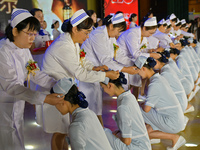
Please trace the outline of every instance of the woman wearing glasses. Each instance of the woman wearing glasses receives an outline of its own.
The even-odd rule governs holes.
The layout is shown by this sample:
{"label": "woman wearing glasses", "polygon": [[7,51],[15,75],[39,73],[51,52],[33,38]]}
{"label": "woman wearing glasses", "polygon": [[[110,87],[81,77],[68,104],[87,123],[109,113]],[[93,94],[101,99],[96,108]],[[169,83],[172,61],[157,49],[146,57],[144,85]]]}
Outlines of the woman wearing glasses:
{"label": "woman wearing glasses", "polygon": [[43,105],[41,104],[46,103],[54,105],[58,103],[63,101],[63,98],[57,98],[58,94],[44,94],[40,92],[30,90],[30,88],[25,87],[24,84],[25,80],[30,77],[30,80],[37,84],[41,85],[45,88],[50,88],[57,82],[53,79],[42,72],[38,70],[36,64],[32,61],[32,57],[29,50],[35,38],[37,32],[39,31],[40,27],[39,21],[30,14],[27,10],[17,8],[13,10],[11,17],[11,23],[6,29],[6,38],[0,42],[0,69],[1,67],[0,76],[0,127],[0,146],[2,150],[24,150],[23,123],[23,117],[25,101],[34,104]]}
{"label": "woman wearing glasses", "polygon": [[[95,67],[85,58],[85,54],[84,50],[80,50],[79,44],[82,44],[89,36],[89,34],[92,29],[93,24],[93,20],[87,15],[83,9],[81,9],[74,13],[70,20],[67,20],[63,23],[62,28],[63,33],[52,43],[45,53],[43,61],[43,65],[42,70],[46,73],[58,80],[65,77],[75,79],[75,78],[81,81],[93,83],[94,82],[101,82],[105,80],[105,76],[114,79],[118,78],[119,72],[115,71],[101,72],[96,72],[103,69],[107,70],[106,66]],[[43,116],[40,121],[43,123],[43,127],[46,133],[54,133],[52,139],[52,150],[62,149],[64,144],[64,139],[68,131],[68,127],[70,123],[69,116],[68,114],[62,116],[59,111],[54,107],[49,106],[51,105],[44,105],[43,110],[41,116]],[[36,110],[39,112],[40,107]]]}

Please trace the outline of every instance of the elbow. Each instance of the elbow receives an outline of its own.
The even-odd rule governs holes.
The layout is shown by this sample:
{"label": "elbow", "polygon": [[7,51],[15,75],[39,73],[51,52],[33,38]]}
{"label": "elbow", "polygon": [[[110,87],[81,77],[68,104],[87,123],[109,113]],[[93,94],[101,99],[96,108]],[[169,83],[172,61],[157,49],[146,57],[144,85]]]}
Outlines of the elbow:
{"label": "elbow", "polygon": [[131,141],[129,141],[124,143],[128,146],[131,144]]}

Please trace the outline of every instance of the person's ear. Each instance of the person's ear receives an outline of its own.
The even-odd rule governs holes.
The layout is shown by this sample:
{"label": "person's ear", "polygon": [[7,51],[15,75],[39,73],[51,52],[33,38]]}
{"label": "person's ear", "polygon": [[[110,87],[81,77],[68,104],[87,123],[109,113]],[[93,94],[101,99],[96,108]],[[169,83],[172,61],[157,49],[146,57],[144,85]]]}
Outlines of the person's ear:
{"label": "person's ear", "polygon": [[12,30],[12,32],[13,36],[17,36],[19,34],[17,28],[15,26]]}
{"label": "person's ear", "polygon": [[109,24],[109,29],[112,30],[113,30],[114,27],[113,24]]}
{"label": "person's ear", "polygon": [[77,33],[78,31],[77,26],[73,27],[72,26],[72,31],[73,33]]}

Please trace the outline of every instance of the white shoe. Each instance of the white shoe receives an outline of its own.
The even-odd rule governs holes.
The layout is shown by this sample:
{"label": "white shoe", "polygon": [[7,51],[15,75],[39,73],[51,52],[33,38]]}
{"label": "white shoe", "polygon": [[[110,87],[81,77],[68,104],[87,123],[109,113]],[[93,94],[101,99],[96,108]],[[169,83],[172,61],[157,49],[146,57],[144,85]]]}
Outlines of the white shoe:
{"label": "white shoe", "polygon": [[150,140],[151,144],[157,144],[161,142],[161,140],[159,139],[152,139]]}
{"label": "white shoe", "polygon": [[194,110],[194,106],[192,106],[186,110],[185,111],[184,113],[187,113],[195,111]]}
{"label": "white shoe", "polygon": [[189,96],[188,101],[191,101],[194,96],[194,92],[192,90],[190,97]]}
{"label": "white shoe", "polygon": [[181,135],[178,140],[174,146],[175,147],[167,147],[167,150],[176,150],[182,146],[186,143],[186,141]]}

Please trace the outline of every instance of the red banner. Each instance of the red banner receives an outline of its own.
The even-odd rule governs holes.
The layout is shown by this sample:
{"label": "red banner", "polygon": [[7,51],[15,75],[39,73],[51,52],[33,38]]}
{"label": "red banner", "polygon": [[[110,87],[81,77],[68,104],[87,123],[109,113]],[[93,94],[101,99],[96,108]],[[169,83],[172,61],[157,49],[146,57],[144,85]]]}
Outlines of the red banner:
{"label": "red banner", "polygon": [[[124,17],[126,21],[127,25],[127,29],[129,27],[130,21],[129,23],[129,18],[132,13],[134,13],[138,15],[138,0],[104,0],[105,14],[105,16],[110,15],[108,14],[113,15],[118,11],[122,11],[124,13]],[[138,20],[137,23],[138,25]]]}

